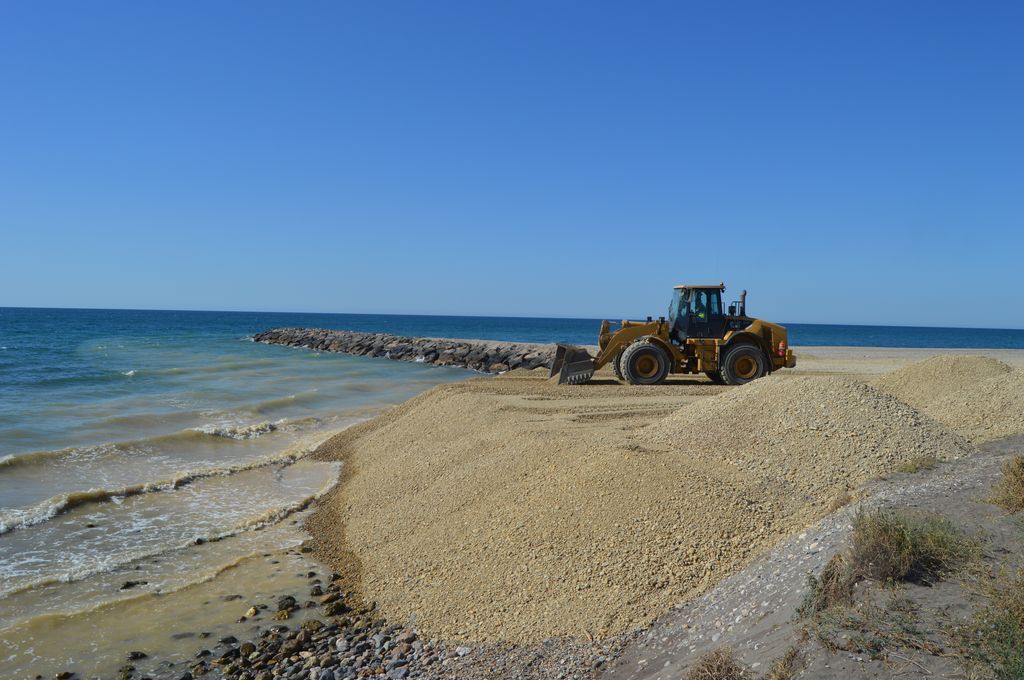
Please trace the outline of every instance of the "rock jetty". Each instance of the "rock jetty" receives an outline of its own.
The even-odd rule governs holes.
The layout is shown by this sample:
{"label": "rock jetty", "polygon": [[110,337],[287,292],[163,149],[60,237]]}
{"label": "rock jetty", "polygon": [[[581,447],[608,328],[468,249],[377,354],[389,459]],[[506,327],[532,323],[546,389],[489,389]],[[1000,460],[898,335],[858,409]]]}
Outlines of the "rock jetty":
{"label": "rock jetty", "polygon": [[397,336],[385,333],[368,333],[351,331],[301,328],[278,328],[255,334],[254,341],[263,343],[307,348],[320,351],[335,352],[446,366],[463,367],[486,373],[499,373],[518,368],[532,369],[551,365],[556,346],[549,344],[518,343]]}

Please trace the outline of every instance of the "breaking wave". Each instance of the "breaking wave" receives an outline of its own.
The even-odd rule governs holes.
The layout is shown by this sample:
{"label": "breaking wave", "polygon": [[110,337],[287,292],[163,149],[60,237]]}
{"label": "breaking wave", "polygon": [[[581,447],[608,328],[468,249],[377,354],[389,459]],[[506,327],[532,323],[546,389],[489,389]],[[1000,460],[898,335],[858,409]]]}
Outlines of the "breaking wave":
{"label": "breaking wave", "polygon": [[185,541],[165,546],[155,550],[142,550],[112,555],[100,564],[71,568],[58,574],[50,574],[34,580],[21,583],[9,590],[0,592],[0,599],[41,586],[78,581],[102,573],[113,572],[127,564],[186,549],[197,544],[219,541],[245,532],[258,530],[278,523],[292,515],[307,509],[310,505],[332,489],[337,481],[333,479],[317,491],[309,494],[291,503],[274,508],[240,522],[224,530],[198,534]]}
{"label": "breaking wave", "polygon": [[209,435],[241,440],[246,439],[252,439],[267,433],[273,432],[278,430],[280,426],[278,423],[268,422],[264,422],[255,424],[243,426],[221,425],[207,425],[192,429],[194,430]]}
{"label": "breaking wave", "polygon": [[228,421],[212,423],[164,435],[159,435],[143,439],[79,447],[7,455],[0,458],[0,467],[19,465],[44,463],[53,459],[78,456],[86,457],[99,453],[130,453],[176,443],[187,443],[191,441],[200,441],[209,437],[232,440],[249,440],[274,432],[296,432],[316,427],[324,422],[319,418],[307,415],[307,417],[266,421],[250,424],[238,424]]}
{"label": "breaking wave", "polygon": [[[28,508],[17,508],[0,511],[0,535],[48,521],[60,514],[87,503],[114,501],[146,493],[172,491],[203,478],[231,475],[240,472],[275,465],[287,466],[305,457],[315,449],[317,444],[312,444],[296,449],[290,449],[275,455],[236,465],[201,468],[184,472],[167,479],[113,488],[102,488],[85,491],[73,491],[60,494]],[[329,438],[332,433],[325,433],[324,438]]]}

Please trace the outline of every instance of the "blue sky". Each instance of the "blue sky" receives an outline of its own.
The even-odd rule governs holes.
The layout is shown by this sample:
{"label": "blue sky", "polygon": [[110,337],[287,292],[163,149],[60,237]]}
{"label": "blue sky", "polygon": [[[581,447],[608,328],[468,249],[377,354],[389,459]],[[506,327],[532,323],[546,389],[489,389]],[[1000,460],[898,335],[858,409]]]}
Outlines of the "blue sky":
{"label": "blue sky", "polygon": [[731,294],[748,287],[751,311],[777,321],[1024,327],[1020,264],[1024,241],[1024,5],[1012,2],[674,3],[322,2],[0,3],[0,305],[631,317],[660,313],[677,281],[727,282]]}

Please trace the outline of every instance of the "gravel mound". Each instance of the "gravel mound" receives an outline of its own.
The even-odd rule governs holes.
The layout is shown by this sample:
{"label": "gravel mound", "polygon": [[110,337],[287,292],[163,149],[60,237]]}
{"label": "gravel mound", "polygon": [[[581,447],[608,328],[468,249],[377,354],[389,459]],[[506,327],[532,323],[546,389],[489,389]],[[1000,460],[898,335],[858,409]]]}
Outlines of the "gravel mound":
{"label": "gravel mound", "polygon": [[449,640],[536,642],[552,637],[601,638],[644,626],[674,605],[706,590],[793,528],[778,522],[779,504],[755,481],[706,470],[689,460],[630,447],[624,426],[633,418],[573,423],[573,400],[543,400],[537,409],[531,381],[487,381],[496,387],[518,388],[521,394],[491,394],[467,383],[436,388],[380,419],[347,445],[342,437],[332,445],[348,476],[309,524],[319,555],[347,571],[359,563],[358,590],[392,622],[414,622],[426,634]]}
{"label": "gravel mound", "polygon": [[777,491],[788,504],[820,505],[910,460],[926,456],[947,460],[968,454],[972,447],[962,438],[900,400],[864,383],[836,377],[769,377],[696,404],[642,430],[637,436],[648,442],[672,446],[692,459],[734,468],[737,474],[753,475]]}
{"label": "gravel mound", "polygon": [[879,377],[872,384],[880,389],[916,407],[936,420],[974,442],[988,441],[1024,432],[1024,374],[997,360],[986,357],[942,355],[933,357]]}
{"label": "gravel mound", "polygon": [[[827,513],[835,495],[916,456],[956,457],[969,450],[966,443],[914,409],[866,385],[845,380],[773,377],[708,397],[697,396],[667,417],[657,407],[669,388],[569,388],[534,379],[473,381],[437,388],[368,423],[345,432],[317,454],[344,460],[345,479],[309,524],[320,556],[351,572],[358,565],[357,589],[393,623],[410,622],[430,635],[451,640],[534,642],[557,636],[601,638],[645,626],[673,606],[697,596],[788,535]],[[580,419],[598,407],[608,418]]]}

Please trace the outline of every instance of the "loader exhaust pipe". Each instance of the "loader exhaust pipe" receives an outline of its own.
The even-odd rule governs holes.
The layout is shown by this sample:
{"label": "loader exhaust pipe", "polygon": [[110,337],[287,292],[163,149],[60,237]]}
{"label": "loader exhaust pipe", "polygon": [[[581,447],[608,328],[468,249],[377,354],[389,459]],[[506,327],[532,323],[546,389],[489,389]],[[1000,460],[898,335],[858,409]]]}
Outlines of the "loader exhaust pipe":
{"label": "loader exhaust pipe", "polygon": [[549,379],[557,379],[557,384],[580,384],[588,382],[592,377],[595,370],[593,359],[586,350],[570,345],[557,344],[556,353],[549,372]]}

